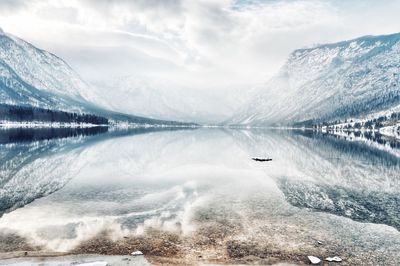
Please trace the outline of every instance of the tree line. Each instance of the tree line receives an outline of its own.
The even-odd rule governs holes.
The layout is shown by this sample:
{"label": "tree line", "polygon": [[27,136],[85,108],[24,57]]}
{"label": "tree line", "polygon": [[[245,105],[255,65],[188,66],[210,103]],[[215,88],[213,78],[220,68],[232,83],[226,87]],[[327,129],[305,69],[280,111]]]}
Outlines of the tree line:
{"label": "tree line", "polygon": [[21,122],[31,122],[35,121],[40,122],[49,122],[53,123],[57,122],[66,123],[87,123],[99,125],[105,125],[109,123],[108,119],[100,116],[90,114],[60,111],[41,108],[29,106],[18,106],[12,105],[0,104],[0,121]]}

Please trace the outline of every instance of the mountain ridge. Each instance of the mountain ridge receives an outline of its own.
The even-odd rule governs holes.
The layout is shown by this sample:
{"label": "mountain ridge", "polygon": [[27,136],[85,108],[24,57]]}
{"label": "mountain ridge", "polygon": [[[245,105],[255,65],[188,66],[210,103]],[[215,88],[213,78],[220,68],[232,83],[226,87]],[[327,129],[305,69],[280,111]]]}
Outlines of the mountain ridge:
{"label": "mountain ridge", "polygon": [[393,107],[400,104],[399,78],[400,68],[400,33],[380,36],[365,36],[350,40],[329,44],[325,44],[310,48],[298,49],[292,52],[278,73],[269,81],[265,85],[250,102],[228,121],[229,124],[260,125],[268,125],[277,124],[286,125],[305,120],[329,120],[354,116],[361,116]]}
{"label": "mountain ridge", "polygon": [[7,33],[2,32],[0,35],[0,103],[10,105],[49,109],[73,113],[81,113],[92,114],[106,117],[115,122],[119,121],[140,124],[153,124],[184,125],[190,123],[185,123],[142,117],[108,110],[92,101],[99,98],[91,87],[85,82],[81,78],[63,59],[51,53],[41,49],[19,38]]}

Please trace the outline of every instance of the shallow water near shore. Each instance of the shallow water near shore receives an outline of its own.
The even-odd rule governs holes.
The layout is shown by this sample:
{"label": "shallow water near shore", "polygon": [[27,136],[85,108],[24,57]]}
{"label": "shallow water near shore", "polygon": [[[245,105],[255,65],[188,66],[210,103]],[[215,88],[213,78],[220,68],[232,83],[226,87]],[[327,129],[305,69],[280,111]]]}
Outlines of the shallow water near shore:
{"label": "shallow water near shore", "polygon": [[[4,137],[10,132],[1,132],[0,153],[0,253],[21,251],[117,254],[125,255],[140,249],[153,264],[240,263],[259,263],[270,264],[284,262],[300,264],[307,263],[307,254],[320,257],[339,256],[343,259],[342,265],[400,265],[400,144],[395,140],[382,136],[338,136],[307,131],[265,130],[190,129],[186,130],[145,129],[133,131],[48,132],[27,140],[20,134]],[[254,162],[251,157],[273,158],[271,162]]]}

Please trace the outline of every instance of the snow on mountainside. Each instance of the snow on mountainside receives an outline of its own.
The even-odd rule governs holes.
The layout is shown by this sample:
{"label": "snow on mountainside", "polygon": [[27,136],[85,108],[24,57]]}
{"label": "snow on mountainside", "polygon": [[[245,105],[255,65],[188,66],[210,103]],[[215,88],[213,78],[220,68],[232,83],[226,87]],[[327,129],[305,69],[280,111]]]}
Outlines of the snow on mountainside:
{"label": "snow on mountainside", "polygon": [[[21,39],[5,33],[0,28],[0,104],[33,107],[69,112],[91,114],[108,118],[115,122],[126,122],[138,124],[164,124],[175,125],[180,123],[169,121],[154,120],[129,114],[124,114],[109,110],[109,106],[105,102],[104,97],[83,81],[79,76],[68,64],[58,57],[46,51],[37,48]],[[112,96],[112,91],[111,94],[105,96]]]}
{"label": "snow on mountainside", "polygon": [[90,88],[72,69],[68,64],[58,57],[46,51],[41,50],[22,40],[9,34],[0,34],[0,59],[2,63],[7,65],[15,71],[16,75],[20,76],[25,82],[36,88],[58,95],[65,96],[78,100],[89,99],[94,96]]}
{"label": "snow on mountainside", "polygon": [[[157,119],[170,119],[182,121],[194,121],[200,123],[216,123],[228,118],[240,106],[244,104],[245,94],[238,89],[237,90],[230,88],[228,93],[221,90],[213,90],[215,91],[187,88],[165,79],[155,79],[147,76],[135,76],[126,76],[113,78],[112,80],[99,82],[96,87],[103,99],[108,99],[107,104],[112,110],[127,113],[134,113],[140,115]],[[93,102],[98,102],[94,98]]]}
{"label": "snow on mountainside", "polygon": [[90,105],[88,100],[94,97],[93,91],[63,60],[48,52],[37,48],[30,44],[16,37],[1,31],[0,34],[0,103],[19,105],[27,105],[46,108],[58,109],[68,111],[82,111],[86,105]]}
{"label": "snow on mountainside", "polygon": [[235,124],[251,124],[255,125],[288,124],[295,122],[310,120],[329,120],[366,115],[395,107],[400,105],[400,33],[382,36],[367,36],[352,40],[332,44],[322,45],[313,48],[296,50],[289,57],[287,61],[278,74],[267,83],[262,90],[258,91],[255,97],[228,123]]}

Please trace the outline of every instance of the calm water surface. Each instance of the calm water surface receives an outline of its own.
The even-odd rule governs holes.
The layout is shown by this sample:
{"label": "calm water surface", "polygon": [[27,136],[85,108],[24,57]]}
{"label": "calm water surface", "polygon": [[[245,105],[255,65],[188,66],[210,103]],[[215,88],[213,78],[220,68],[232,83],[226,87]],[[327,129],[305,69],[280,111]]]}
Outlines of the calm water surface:
{"label": "calm water surface", "polygon": [[[191,261],[195,258],[226,261],[276,258],[289,261],[304,261],[304,255],[332,256],[339,255],[345,260],[343,264],[368,263],[372,265],[400,265],[400,144],[392,139],[376,135],[327,135],[306,131],[238,130],[210,129],[182,130],[149,130],[112,131],[107,129],[65,130],[0,130],[0,251],[6,252],[30,249],[46,251],[97,251],[92,242],[107,236],[112,242],[125,244],[136,238],[163,238],[166,234],[174,246],[172,254]],[[272,157],[272,162],[253,162],[250,157]],[[153,243],[147,242],[149,255],[154,250]]]}

